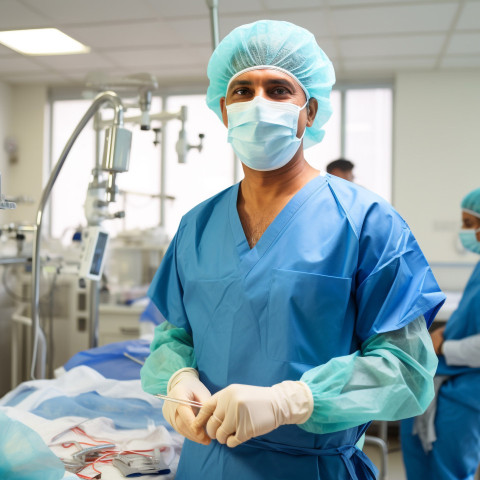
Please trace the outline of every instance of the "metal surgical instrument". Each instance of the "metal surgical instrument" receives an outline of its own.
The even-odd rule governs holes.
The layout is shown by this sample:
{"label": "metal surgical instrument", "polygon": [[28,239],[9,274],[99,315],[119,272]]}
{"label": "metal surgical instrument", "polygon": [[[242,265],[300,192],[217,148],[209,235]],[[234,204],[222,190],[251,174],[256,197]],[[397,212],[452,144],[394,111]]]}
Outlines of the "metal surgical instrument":
{"label": "metal surgical instrument", "polygon": [[186,400],[178,399],[165,395],[159,394],[155,394],[155,396],[161,399],[185,405],[200,408],[202,407],[202,403],[196,401],[190,400]]}
{"label": "metal surgical instrument", "polygon": [[129,354],[125,352],[122,354],[127,358],[141,365],[144,365],[145,362],[136,358]]}

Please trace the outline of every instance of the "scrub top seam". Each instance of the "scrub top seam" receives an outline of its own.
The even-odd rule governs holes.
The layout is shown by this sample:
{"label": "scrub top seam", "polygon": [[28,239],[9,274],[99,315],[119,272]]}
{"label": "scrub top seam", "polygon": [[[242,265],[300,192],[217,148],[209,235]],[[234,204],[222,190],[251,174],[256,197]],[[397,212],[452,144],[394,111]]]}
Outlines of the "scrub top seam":
{"label": "scrub top seam", "polygon": [[327,173],[324,177],[329,188],[335,200],[344,212],[353,231],[358,240],[360,239],[360,233],[359,229],[356,224],[353,220],[348,209],[345,206],[335,191],[334,187],[329,181],[332,177],[332,175]]}

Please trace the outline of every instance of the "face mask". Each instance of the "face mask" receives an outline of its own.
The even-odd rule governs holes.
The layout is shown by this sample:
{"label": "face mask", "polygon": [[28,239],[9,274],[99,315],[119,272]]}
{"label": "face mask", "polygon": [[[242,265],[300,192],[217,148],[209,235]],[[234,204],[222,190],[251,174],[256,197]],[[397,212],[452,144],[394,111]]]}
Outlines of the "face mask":
{"label": "face mask", "polygon": [[480,243],[476,237],[476,233],[480,232],[480,228],[475,230],[473,229],[462,229],[459,233],[459,237],[464,248],[470,251],[475,253],[480,254]]}
{"label": "face mask", "polygon": [[258,96],[251,101],[235,103],[227,106],[228,124],[228,141],[241,161],[250,168],[260,171],[268,171],[280,168],[287,164],[293,157],[299,148],[303,137],[297,138],[297,132],[299,113],[305,107],[307,103],[302,107],[289,103],[270,101]]}

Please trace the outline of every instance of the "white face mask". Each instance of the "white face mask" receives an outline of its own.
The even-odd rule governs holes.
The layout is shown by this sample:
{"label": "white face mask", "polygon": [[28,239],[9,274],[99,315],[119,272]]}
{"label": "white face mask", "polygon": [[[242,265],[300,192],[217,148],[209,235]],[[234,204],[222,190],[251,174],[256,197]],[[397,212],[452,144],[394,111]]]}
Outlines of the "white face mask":
{"label": "white face mask", "polygon": [[301,138],[297,138],[297,133],[299,113],[307,104],[302,107],[290,103],[270,101],[258,96],[251,101],[234,103],[226,106],[228,118],[228,141],[241,161],[250,168],[260,171],[268,171],[280,168],[287,164],[299,149],[304,133]]}

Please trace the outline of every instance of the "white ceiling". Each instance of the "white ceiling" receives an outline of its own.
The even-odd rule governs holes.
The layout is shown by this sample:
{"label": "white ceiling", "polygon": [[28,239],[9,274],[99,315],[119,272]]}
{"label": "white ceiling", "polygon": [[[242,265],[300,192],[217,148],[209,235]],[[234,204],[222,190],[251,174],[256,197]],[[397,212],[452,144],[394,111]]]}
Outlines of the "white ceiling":
{"label": "white ceiling", "polygon": [[[100,71],[109,76],[122,76],[144,72],[156,75],[162,84],[205,82],[206,66],[212,50],[211,43],[210,11],[205,0],[0,0],[0,30],[48,27],[56,27],[90,47],[91,53],[82,55],[27,57],[0,45],[0,80],[9,83],[40,83],[54,85],[84,84],[87,73]],[[453,69],[480,68],[480,0],[429,0],[421,1],[399,0],[218,0],[220,39],[236,26],[265,18],[292,21],[312,31],[323,49],[332,60],[339,79],[350,80],[362,79],[379,80],[391,78],[399,71],[441,71]]]}

